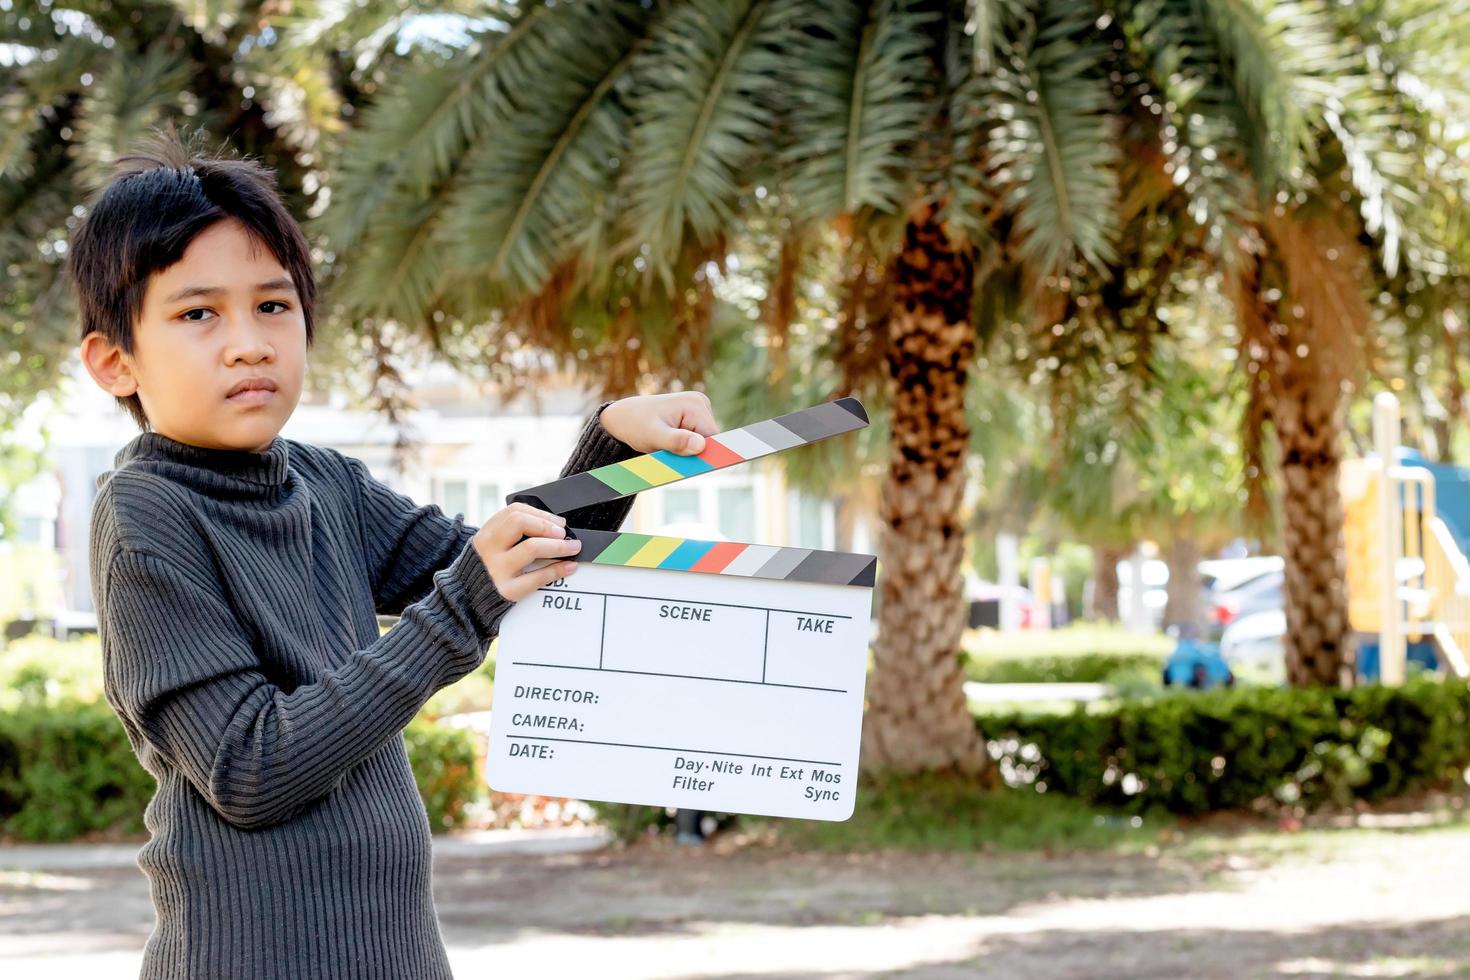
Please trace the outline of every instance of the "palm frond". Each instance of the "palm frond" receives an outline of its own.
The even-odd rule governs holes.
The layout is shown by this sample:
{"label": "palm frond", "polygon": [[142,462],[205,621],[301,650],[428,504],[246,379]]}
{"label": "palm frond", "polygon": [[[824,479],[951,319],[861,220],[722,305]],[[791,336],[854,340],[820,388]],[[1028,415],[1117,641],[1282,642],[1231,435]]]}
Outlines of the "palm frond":
{"label": "palm frond", "polygon": [[998,65],[989,83],[995,124],[990,132],[989,161],[993,180],[1022,237],[1020,254],[1045,274],[1062,271],[1077,258],[1098,267],[1110,261],[1114,253],[1111,215],[1116,207],[1118,149],[1110,113],[1112,102],[1106,70],[1107,50],[1093,39],[1093,16],[1088,10],[1060,2],[1049,3],[1041,21],[1015,41],[1008,63]]}
{"label": "palm frond", "polygon": [[111,170],[117,158],[131,149],[178,104],[180,92],[187,90],[189,83],[188,67],[166,42],[154,43],[139,56],[126,59],[113,58],[104,73],[81,99],[76,122],[75,152],[83,183],[99,186]]}
{"label": "palm frond", "polygon": [[599,225],[600,212],[627,151],[628,115],[620,92],[652,17],[651,10],[633,2],[613,2],[581,8],[548,21],[543,39],[544,76],[534,105],[528,104],[469,151],[460,188],[455,193],[447,228],[463,273],[503,280],[510,290],[534,291],[547,281],[553,270],[578,248],[580,238]]}
{"label": "palm frond", "polygon": [[1159,145],[1167,158],[1165,171],[1188,199],[1188,216],[1204,231],[1205,248],[1227,269],[1236,267],[1249,249],[1258,195],[1249,173],[1251,124],[1222,70],[1223,57],[1210,30],[1199,22],[1193,0],[1142,0],[1122,5],[1120,13],[1123,36],[1148,88],[1147,108],[1159,117]]}
{"label": "palm frond", "polygon": [[547,6],[533,3],[506,29],[491,28],[479,33],[465,49],[450,55],[429,56],[410,65],[365,113],[361,124],[345,136],[339,156],[340,167],[331,184],[331,203],[318,225],[338,252],[349,251],[372,219],[376,208],[400,185],[427,196],[473,144],[516,115],[517,108],[533,97],[538,81],[535,71],[546,62],[538,58],[537,41],[549,20],[553,22],[576,5]]}
{"label": "palm frond", "polygon": [[1313,131],[1334,91],[1335,79],[1348,69],[1349,59],[1334,30],[1328,5],[1322,0],[1193,0],[1195,16],[1221,57],[1222,76],[1228,79],[1249,123],[1247,135],[1252,170],[1260,187],[1269,189],[1298,173],[1314,157]]}
{"label": "palm frond", "polygon": [[673,260],[689,244],[706,245],[727,228],[735,212],[737,195],[760,171],[776,118],[782,66],[799,41],[797,27],[806,16],[805,3],[779,3],[772,0],[690,0],[672,8],[659,24],[652,43],[634,67],[639,82],[631,151],[623,186],[628,206],[628,235],[623,246],[643,273],[660,277],[666,290],[674,289]]}
{"label": "palm frond", "polygon": [[791,134],[782,161],[788,172],[787,184],[798,219],[820,219],[867,210],[892,213],[900,210],[910,188],[909,161],[933,108],[927,92],[933,61],[925,25],[933,17],[913,0],[847,0],[823,5],[821,16],[806,25],[798,56],[788,57]]}

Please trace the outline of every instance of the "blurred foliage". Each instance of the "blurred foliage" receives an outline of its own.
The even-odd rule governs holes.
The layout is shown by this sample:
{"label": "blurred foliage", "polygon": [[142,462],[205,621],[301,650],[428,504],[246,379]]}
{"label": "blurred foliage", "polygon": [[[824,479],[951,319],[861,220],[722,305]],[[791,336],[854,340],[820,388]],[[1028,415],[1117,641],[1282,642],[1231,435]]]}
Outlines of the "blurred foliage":
{"label": "blurred foliage", "polygon": [[1109,808],[1096,807],[1072,798],[1010,789],[987,789],[975,782],[940,774],[872,779],[859,783],[854,815],[845,822],[798,820],[771,821],[754,818],[753,826],[772,825],[779,843],[797,847],[849,852],[894,849],[917,851],[966,851],[982,853],[1043,851],[1051,855],[1098,850],[1140,850],[1158,842],[1169,821],[1160,817],[1138,817]]}
{"label": "blurred foliage", "polygon": [[142,813],[154,790],[154,781],[138,763],[117,718],[105,704],[62,700],[45,704],[31,704],[16,710],[0,711],[0,833],[24,841],[63,841],[91,833],[142,833]]}
{"label": "blurred foliage", "polygon": [[1374,685],[1354,689],[1243,687],[1202,692],[1183,692],[1101,706],[1080,706],[1071,714],[986,714],[982,723],[1003,777],[1012,785],[1140,812],[1158,809],[1186,815],[1234,809],[1269,810],[1378,801],[1430,788],[1459,786],[1470,763],[1470,687],[1422,675],[1395,689]]}
{"label": "blurred foliage", "polygon": [[103,699],[102,661],[98,637],[94,632],[64,642],[46,636],[34,635],[11,641],[0,649],[0,711],[12,711],[24,707],[43,707],[67,701],[97,703]]}
{"label": "blurred foliage", "polygon": [[1009,631],[986,629],[970,631],[965,635],[963,661],[966,680],[988,683],[1113,683],[1126,680],[1137,693],[1136,679],[1146,674],[1151,683],[1146,687],[1157,690],[1163,666],[1174,642],[1162,635],[1133,633],[1119,628],[1076,624],[1062,629]]}
{"label": "blurred foliage", "polygon": [[[0,833],[21,840],[58,841],[89,834],[135,834],[144,832],[141,815],[154,790],[154,781],[138,763],[120,722],[103,696],[101,647],[95,634],[66,642],[40,637],[22,638],[0,649]],[[466,730],[437,725],[425,713],[406,726],[404,737],[415,779],[434,833],[462,828],[486,793],[477,749],[478,737]]]}
{"label": "blurred foliage", "polygon": [[432,833],[442,833],[467,826],[472,806],[484,800],[487,793],[476,748],[477,738],[466,730],[416,721],[406,727],[403,734],[416,785],[424,803]]}
{"label": "blurred foliage", "polygon": [[[446,1],[426,10],[402,0],[356,0],[347,4],[315,0],[145,0],[103,3],[92,0],[0,2],[0,267],[6,287],[0,294],[0,431],[8,430],[39,393],[53,389],[80,339],[71,295],[62,273],[69,235],[115,162],[154,127],[170,122],[201,136],[205,143],[256,157],[273,170],[288,207],[303,220],[326,204],[327,174],[337,165],[338,139],[358,108],[392,73],[430,51],[452,51],[457,31],[494,18],[495,3]],[[354,337],[324,315],[326,345],[316,358],[330,378],[346,371]],[[322,275],[330,274],[330,255],[318,252]]]}
{"label": "blurred foliage", "polygon": [[977,682],[1014,684],[1019,683],[1113,683],[1125,676],[1132,685],[1138,676],[1146,674],[1157,688],[1167,654],[1141,652],[1125,653],[1080,652],[1066,655],[986,656],[966,658],[965,667],[966,679]]}

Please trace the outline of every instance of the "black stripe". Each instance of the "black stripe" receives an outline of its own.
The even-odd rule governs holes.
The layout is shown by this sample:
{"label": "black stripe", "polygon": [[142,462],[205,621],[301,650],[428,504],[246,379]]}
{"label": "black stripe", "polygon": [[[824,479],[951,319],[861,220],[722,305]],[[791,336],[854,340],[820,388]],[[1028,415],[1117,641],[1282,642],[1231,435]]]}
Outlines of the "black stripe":
{"label": "black stripe", "polygon": [[567,528],[568,537],[583,541],[582,548],[576,555],[570,556],[575,560],[581,562],[592,561],[606,549],[614,540],[620,536],[620,532],[575,528]]}

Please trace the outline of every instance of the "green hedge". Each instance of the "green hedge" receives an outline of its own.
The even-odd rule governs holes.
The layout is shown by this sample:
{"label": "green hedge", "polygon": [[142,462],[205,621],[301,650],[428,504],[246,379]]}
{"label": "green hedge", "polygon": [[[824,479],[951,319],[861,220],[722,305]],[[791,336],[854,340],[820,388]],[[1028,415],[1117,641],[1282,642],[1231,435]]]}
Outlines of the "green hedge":
{"label": "green hedge", "polygon": [[1149,652],[1122,653],[1102,652],[1075,654],[1023,654],[1011,656],[973,655],[965,659],[965,673],[968,680],[990,683],[1105,683],[1121,676],[1145,673],[1152,677],[1161,675],[1166,656]]}
{"label": "green hedge", "polygon": [[[61,701],[0,712],[0,834],[26,841],[61,841],[92,833],[143,833],[142,813],[154,790],[154,781],[137,762],[120,723],[107,704]],[[483,793],[475,762],[475,746],[471,733],[415,720],[406,728],[405,739],[414,774],[434,832],[462,827],[467,805]]]}
{"label": "green hedge", "polygon": [[1420,676],[1398,689],[1372,685],[1349,691],[1325,689],[1243,688],[1173,694],[1154,699],[1127,701],[1099,712],[1082,707],[1070,715],[988,715],[978,721],[1007,782],[1137,811],[1159,808],[1181,814],[1286,804],[1307,806],[1379,800],[1463,780],[1470,758],[1470,687]]}
{"label": "green hedge", "polygon": [[142,812],[154,789],[154,779],[138,764],[119,722],[106,705],[60,702],[53,705],[25,707],[0,714],[0,832],[26,841],[61,841],[97,831],[143,833]]}
{"label": "green hedge", "polygon": [[405,729],[405,743],[416,783],[427,810],[431,830],[436,833],[458,829],[466,824],[468,804],[485,798],[486,789],[480,776],[474,740],[466,730],[416,720]]}

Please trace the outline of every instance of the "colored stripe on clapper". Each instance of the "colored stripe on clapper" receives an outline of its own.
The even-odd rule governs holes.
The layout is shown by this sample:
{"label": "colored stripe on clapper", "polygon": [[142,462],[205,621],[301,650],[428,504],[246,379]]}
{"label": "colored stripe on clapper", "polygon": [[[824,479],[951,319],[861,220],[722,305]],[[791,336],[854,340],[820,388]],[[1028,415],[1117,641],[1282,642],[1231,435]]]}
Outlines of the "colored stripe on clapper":
{"label": "colored stripe on clapper", "polygon": [[731,542],[704,541],[629,532],[612,532],[579,528],[569,530],[569,536],[583,541],[582,548],[572,559],[579,562],[668,570],[699,572],[770,579],[872,587],[875,582],[876,558],[872,555]]}
{"label": "colored stripe on clapper", "polygon": [[697,455],[683,456],[662,450],[574,475],[508,495],[507,502],[522,501],[553,513],[563,514],[582,507],[611,501],[638,492],[862,428],[870,424],[865,410],[857,398],[847,397],[707,437],[704,450]]}

